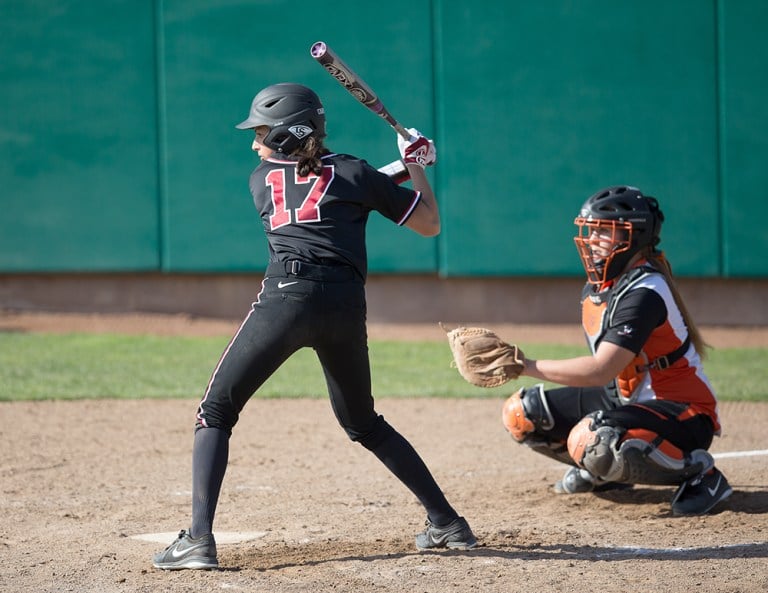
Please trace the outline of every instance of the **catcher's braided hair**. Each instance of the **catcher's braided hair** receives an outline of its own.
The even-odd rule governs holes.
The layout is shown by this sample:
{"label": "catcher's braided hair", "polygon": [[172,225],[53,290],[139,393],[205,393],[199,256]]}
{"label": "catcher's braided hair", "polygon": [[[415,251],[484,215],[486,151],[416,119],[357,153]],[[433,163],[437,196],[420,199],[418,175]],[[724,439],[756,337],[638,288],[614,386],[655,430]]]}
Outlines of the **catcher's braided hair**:
{"label": "catcher's braided hair", "polygon": [[297,172],[300,176],[305,177],[311,172],[318,176],[321,175],[323,167],[321,157],[331,152],[324,146],[322,139],[312,134],[302,142],[299,147],[293,151],[292,155],[298,157]]}
{"label": "catcher's braided hair", "polygon": [[691,341],[702,359],[706,358],[707,350],[712,347],[705,341],[688,310],[680,294],[673,276],[671,266],[663,252],[651,247],[647,247],[644,254],[646,258],[665,278],[672,294],[676,304],[681,313],[689,333]]}

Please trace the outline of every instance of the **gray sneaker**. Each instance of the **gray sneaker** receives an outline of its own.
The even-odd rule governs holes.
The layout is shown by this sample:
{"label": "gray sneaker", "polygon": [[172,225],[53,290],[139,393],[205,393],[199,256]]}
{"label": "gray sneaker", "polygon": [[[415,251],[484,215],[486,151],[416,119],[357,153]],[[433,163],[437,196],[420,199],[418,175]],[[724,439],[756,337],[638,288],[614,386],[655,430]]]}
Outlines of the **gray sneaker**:
{"label": "gray sneaker", "polygon": [[435,525],[428,519],[426,522],[427,529],[416,536],[416,545],[419,550],[425,550],[437,548],[445,548],[467,550],[474,548],[478,543],[467,522],[463,517],[459,517],[446,526],[442,527]]}
{"label": "gray sneaker", "polygon": [[671,505],[673,514],[678,516],[695,515],[702,515],[707,513],[716,505],[730,496],[733,491],[723,474],[718,469],[714,468],[708,472],[687,481],[680,485],[673,498]]}
{"label": "gray sneaker", "polygon": [[576,467],[570,467],[565,473],[562,479],[556,482],[554,488],[556,493],[561,494],[565,494],[584,493],[593,491],[595,487],[595,479],[586,470],[582,470]]}
{"label": "gray sneaker", "polygon": [[194,540],[186,531],[182,530],[175,541],[164,550],[153,557],[153,567],[168,570],[193,569],[214,569],[218,567],[216,544],[212,534],[204,535]]}
{"label": "gray sneaker", "polygon": [[562,479],[555,483],[554,489],[557,494],[570,494],[592,492],[603,492],[615,490],[624,490],[633,488],[633,484],[604,481],[591,475],[587,470],[571,467],[565,473]]}

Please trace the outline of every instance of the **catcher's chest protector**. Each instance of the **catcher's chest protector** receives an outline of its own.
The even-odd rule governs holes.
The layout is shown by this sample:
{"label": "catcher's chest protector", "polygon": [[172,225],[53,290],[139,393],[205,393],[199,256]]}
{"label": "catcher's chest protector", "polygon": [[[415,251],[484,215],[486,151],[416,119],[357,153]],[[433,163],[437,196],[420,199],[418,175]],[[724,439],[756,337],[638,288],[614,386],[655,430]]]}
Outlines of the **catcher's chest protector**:
{"label": "catcher's chest protector", "polygon": [[600,292],[592,292],[592,285],[587,284],[582,294],[582,325],[591,350],[594,355],[598,344],[607,329],[610,325],[617,306],[622,297],[638,282],[655,271],[652,267],[641,266],[632,270],[620,279],[616,285]]}
{"label": "catcher's chest protector", "polygon": [[607,291],[600,293],[590,294],[583,299],[582,304],[582,324],[590,349],[593,354],[596,350],[597,344],[605,330],[605,322],[607,306]]}
{"label": "catcher's chest protector", "polygon": [[[597,346],[610,324],[620,299],[637,283],[650,274],[656,271],[652,267],[641,266],[634,269],[620,279],[616,285],[600,292],[592,292],[593,285],[587,284],[582,295],[582,325],[592,353],[596,352]],[[625,402],[630,401],[636,390],[642,385],[646,373],[643,368],[647,362],[647,357],[641,352],[619,375],[610,387],[611,392],[618,396]]]}

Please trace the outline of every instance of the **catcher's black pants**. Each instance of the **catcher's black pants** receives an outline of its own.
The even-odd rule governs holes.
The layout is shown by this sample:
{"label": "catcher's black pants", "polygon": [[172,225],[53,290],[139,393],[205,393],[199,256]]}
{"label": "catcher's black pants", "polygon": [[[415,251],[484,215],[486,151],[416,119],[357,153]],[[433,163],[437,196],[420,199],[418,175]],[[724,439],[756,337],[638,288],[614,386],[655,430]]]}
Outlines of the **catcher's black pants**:
{"label": "catcher's black pants", "polygon": [[609,396],[603,387],[589,388],[564,387],[547,390],[546,395],[555,424],[552,430],[542,434],[556,441],[565,442],[571,429],[587,414],[602,410],[604,419],[614,425],[628,429],[643,428],[654,432],[683,451],[688,452],[698,449],[708,449],[715,434],[710,418],[704,414],[691,415],[687,412],[689,407],[686,403],[656,400],[634,404],[623,405],[614,398]]}

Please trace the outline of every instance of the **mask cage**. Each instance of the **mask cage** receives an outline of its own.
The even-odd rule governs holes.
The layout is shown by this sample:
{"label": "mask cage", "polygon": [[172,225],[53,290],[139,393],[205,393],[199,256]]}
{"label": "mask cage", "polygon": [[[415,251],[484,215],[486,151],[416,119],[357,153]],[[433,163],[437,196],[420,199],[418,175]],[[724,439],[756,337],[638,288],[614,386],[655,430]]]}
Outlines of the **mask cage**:
{"label": "mask cage", "polygon": [[[614,220],[591,220],[581,217],[577,217],[574,222],[579,229],[574,240],[588,279],[591,284],[601,285],[617,276],[631,256],[628,252],[632,244],[632,223]],[[598,250],[608,252],[604,257]]]}

